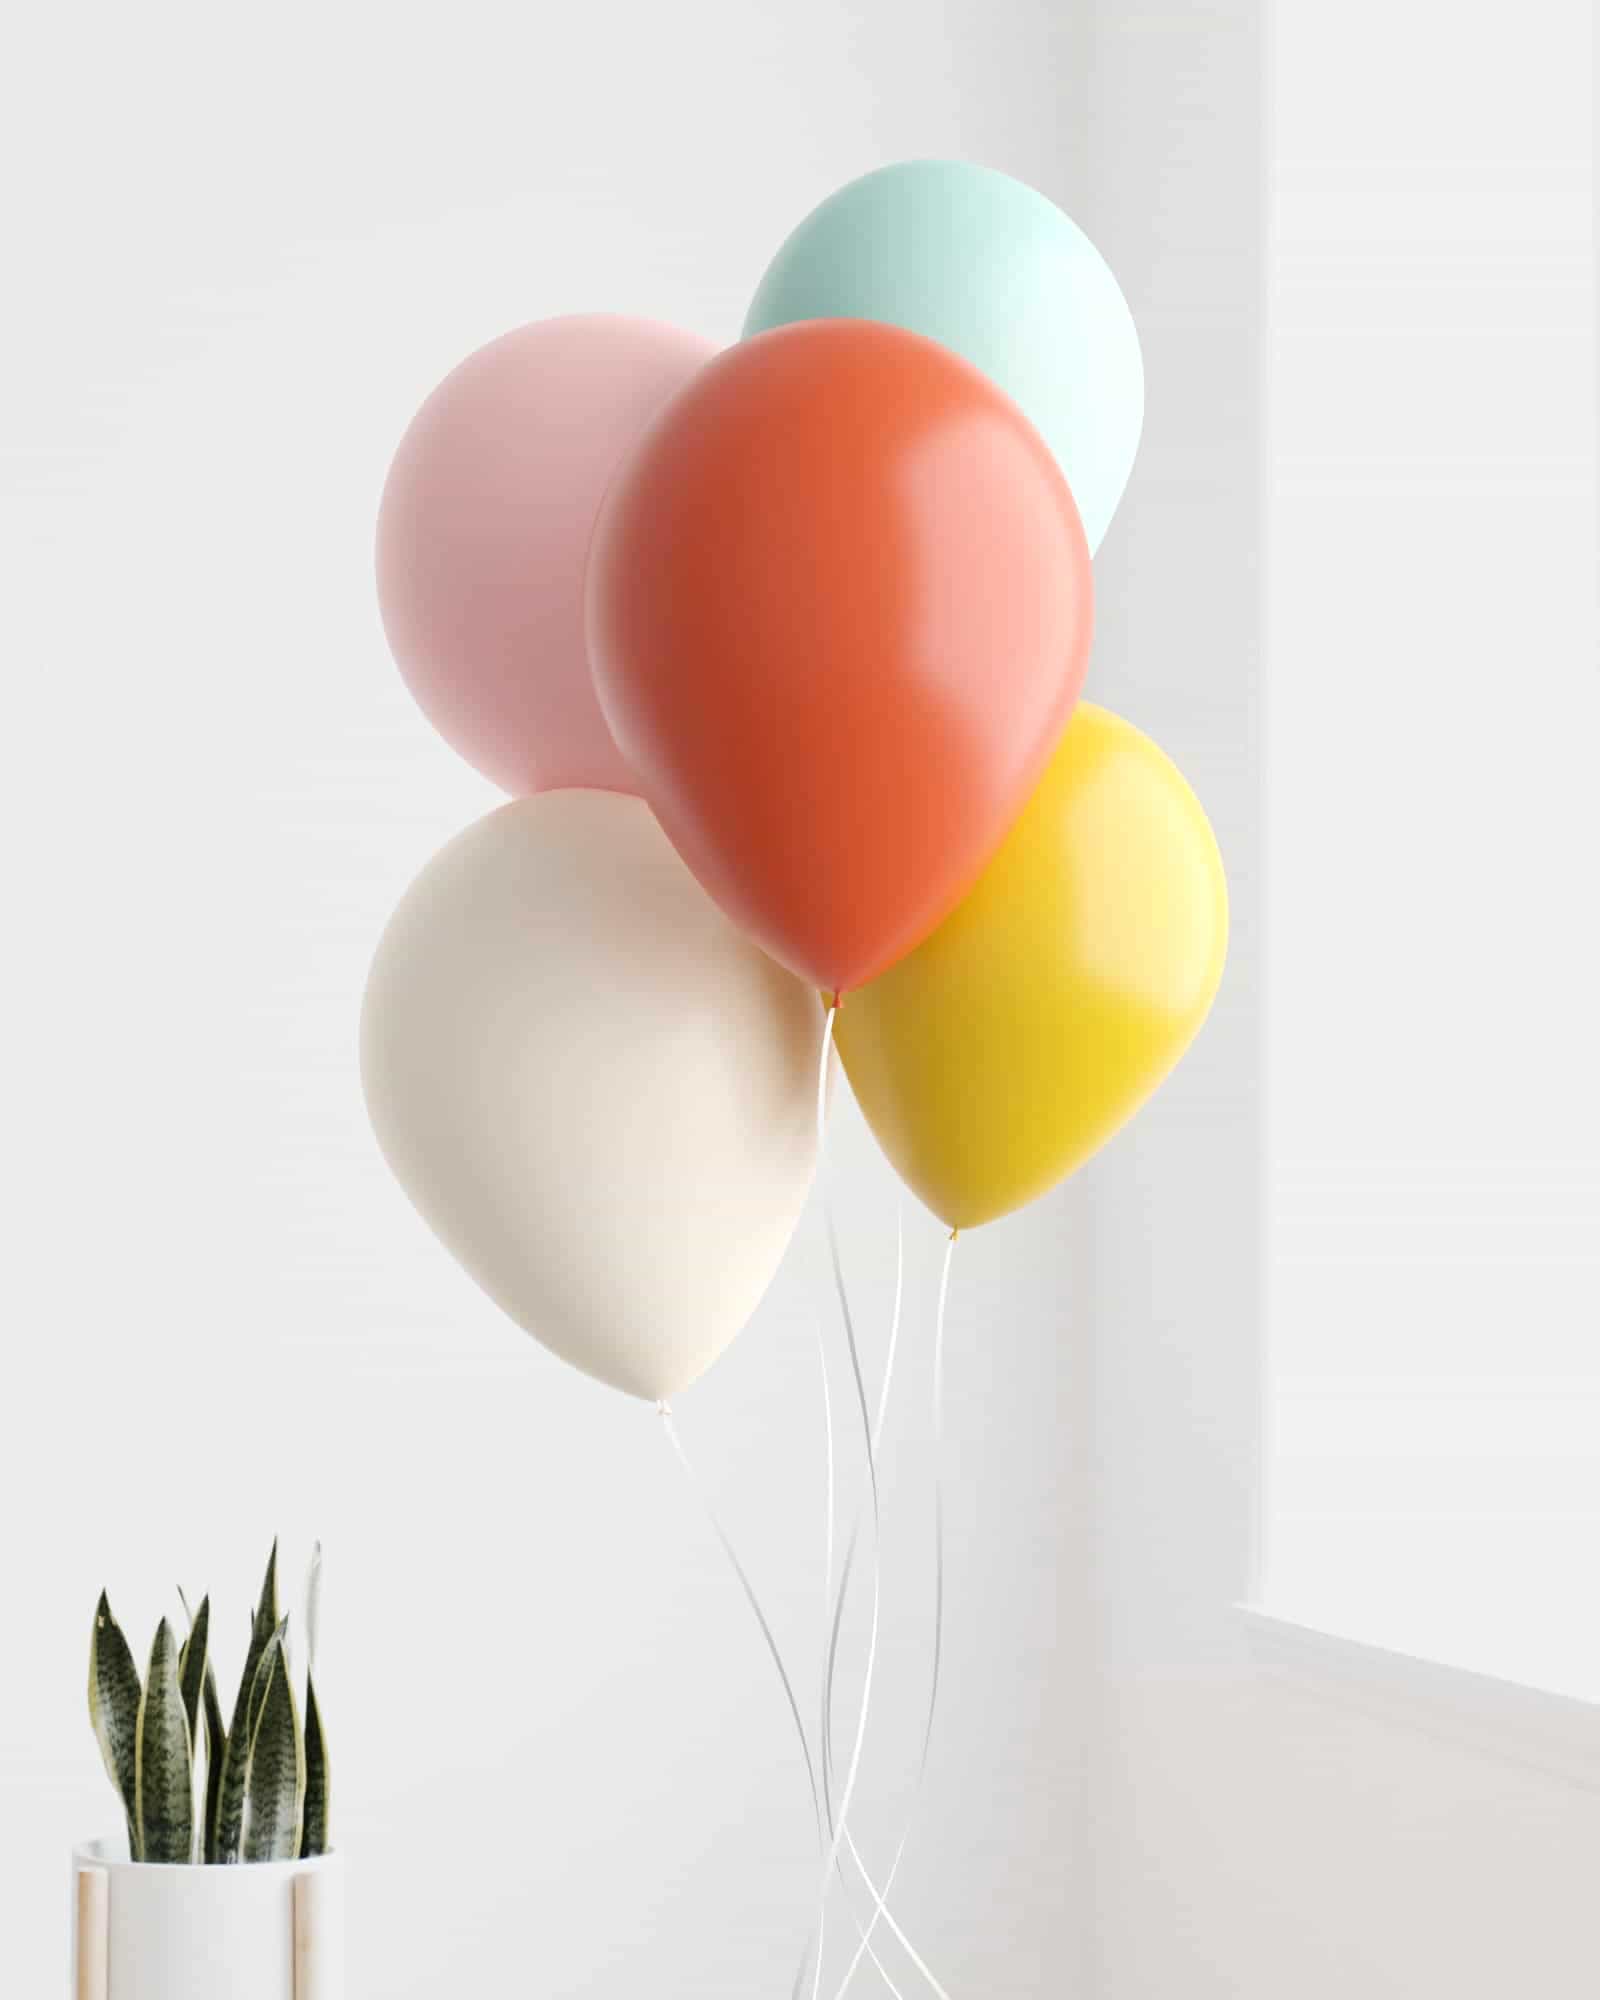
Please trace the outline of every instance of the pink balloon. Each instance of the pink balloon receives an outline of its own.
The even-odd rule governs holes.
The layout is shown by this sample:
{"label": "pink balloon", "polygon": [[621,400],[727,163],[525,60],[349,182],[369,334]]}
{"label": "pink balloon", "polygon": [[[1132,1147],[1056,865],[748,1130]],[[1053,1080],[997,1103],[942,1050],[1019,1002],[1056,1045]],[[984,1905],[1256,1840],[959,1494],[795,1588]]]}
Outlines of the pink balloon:
{"label": "pink balloon", "polygon": [[429,396],[404,436],[388,476],[376,531],[379,605],[391,650],[416,701],[447,742],[488,777],[513,795],[580,786],[636,793],[636,781],[613,741],[593,691],[584,634],[584,565],[593,521],[613,470],[660,406],[716,351],[710,342],[667,325],[596,314],[536,322],[493,341],[462,362]]}

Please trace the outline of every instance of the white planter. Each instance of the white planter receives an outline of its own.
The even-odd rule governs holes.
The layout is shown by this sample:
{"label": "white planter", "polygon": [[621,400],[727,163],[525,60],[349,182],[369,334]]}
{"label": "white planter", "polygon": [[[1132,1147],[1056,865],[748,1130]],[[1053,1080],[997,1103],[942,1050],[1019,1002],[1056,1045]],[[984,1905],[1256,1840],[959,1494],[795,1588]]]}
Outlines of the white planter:
{"label": "white planter", "polygon": [[73,2000],[344,2000],[344,1885],[342,1859],[337,1854],[299,1862],[198,1866],[129,1864],[121,1841],[99,1841],[76,1850],[73,1865]]}

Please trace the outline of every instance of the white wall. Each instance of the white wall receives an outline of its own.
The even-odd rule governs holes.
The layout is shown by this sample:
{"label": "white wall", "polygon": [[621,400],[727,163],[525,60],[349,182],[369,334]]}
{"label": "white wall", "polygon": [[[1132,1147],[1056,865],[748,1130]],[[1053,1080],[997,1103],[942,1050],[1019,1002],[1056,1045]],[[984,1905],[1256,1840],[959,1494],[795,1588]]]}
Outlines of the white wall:
{"label": "white wall", "polygon": [[[1593,8],[1584,0],[1545,0],[1521,10],[1511,42],[1487,22],[1442,41],[1428,0],[1343,13],[1283,5],[1275,38],[1270,406],[1269,699],[1266,708],[1268,1261],[1275,1418],[1267,1602],[1342,1631],[1593,1699],[1600,1697],[1600,1624],[1583,1589],[1600,1537],[1600,956],[1593,870],[1600,845],[1597,523]],[[1387,54],[1379,74],[1359,51],[1380,34]]]}
{"label": "white wall", "polygon": [[[1439,8],[1206,5],[1097,8],[1067,122],[1084,133],[1087,220],[1119,266],[1145,335],[1152,411],[1128,512],[1097,561],[1099,688],[1171,747],[1216,819],[1235,897],[1234,952],[1213,1022],[1164,1097],[1085,1178],[1093,1209],[1093,1363],[1096,1708],[1087,1809],[1093,1887],[1089,1985],[1096,2000],[1397,2000],[1448,1994],[1455,2000],[1581,2000],[1600,1982],[1592,1889],[1600,1800],[1555,1753],[1533,1769],[1484,1732],[1437,1729],[1426,1699],[1383,1715],[1339,1673],[1258,1672],[1231,1604],[1252,1588],[1264,1351],[1262,1191],[1262,1047],[1278,997],[1263,977],[1264,876],[1280,864],[1262,799],[1262,721],[1298,699],[1308,735],[1318,714],[1299,646],[1261,652],[1261,584],[1276,560],[1277,517],[1261,521],[1263,474],[1276,445],[1262,433],[1265,192],[1282,154],[1298,147],[1330,173],[1364,145],[1390,160],[1390,127],[1374,123],[1374,102],[1406,123],[1395,75],[1402,51],[1447,92],[1481,62],[1485,87],[1462,127],[1503,134],[1497,87],[1537,120],[1525,77],[1557,6],[1523,12],[1514,31],[1463,12],[1444,37]],[[1281,609],[1304,640],[1326,639],[1309,592],[1327,585],[1300,568]],[[1350,671],[1377,701],[1383,633]],[[1579,84],[1591,73],[1571,7],[1561,11]],[[1307,422],[1317,421],[1316,381],[1301,377]],[[1313,852],[1324,871],[1338,858],[1327,841]]]}
{"label": "white wall", "polygon": [[[58,1991],[67,1844],[115,1819],[83,1710],[88,1617],[101,1584],[141,1644],[177,1582],[215,1592],[226,1667],[274,1530],[299,1566],[314,1533],[327,1543],[325,1703],[335,1748],[337,1834],[353,1860],[355,1990],[386,1998],[505,1989],[604,1996],[778,1992],[804,1931],[814,1871],[800,1765],[758,1639],[649,1414],[564,1371],[496,1317],[424,1234],[379,1163],[359,1107],[352,1039],[365,962],[387,911],[429,853],[492,800],[413,712],[381,648],[369,579],[370,524],[388,453],[421,394],[474,343],[526,318],[583,307],[648,311],[731,338],[765,257],[812,200],[860,169],[906,153],[966,153],[1076,200],[1057,109],[1065,53],[1049,6],[692,3],[681,7],[388,6],[35,10],[9,28],[0,135],[9,217],[0,429],[7,723],[0,749],[6,859],[7,1229],[0,1370],[0,1923],[8,1994]],[[951,1312],[950,1611],[945,1712],[920,1835],[904,1867],[903,1916],[952,1991],[1013,1991],[1077,1951],[1080,1518],[1067,1200],[964,1245]],[[756,1324],[679,1414],[800,1662],[820,1638],[821,1453],[812,1322],[828,1308],[814,1220]],[[926,1673],[928,1341],[937,1232],[917,1223],[891,1533],[897,1573],[862,1829],[881,1856]],[[892,1248],[890,1182],[848,1113],[833,1146],[869,1351],[881,1354]]]}

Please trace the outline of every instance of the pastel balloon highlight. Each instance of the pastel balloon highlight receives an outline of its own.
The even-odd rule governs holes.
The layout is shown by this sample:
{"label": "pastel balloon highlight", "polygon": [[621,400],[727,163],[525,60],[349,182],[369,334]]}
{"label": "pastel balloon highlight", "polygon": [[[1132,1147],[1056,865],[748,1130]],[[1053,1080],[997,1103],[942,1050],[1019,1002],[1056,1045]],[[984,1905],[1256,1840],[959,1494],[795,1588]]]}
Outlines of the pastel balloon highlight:
{"label": "pastel balloon highlight", "polygon": [[1091,551],[1099,546],[1127,484],[1143,424],[1144,384],[1140,345],[1131,312],[1110,268],[1085,233],[1045,196],[1007,175],[965,162],[926,160],[887,166],[846,185],[804,219],[781,247],[757,289],[744,326],[747,337],[790,322],[832,317],[879,320],[929,336],[962,355],[1016,402],[1044,438],[1072,488]]}
{"label": "pastel balloon highlight", "polygon": [[835,1025],[843,1064],[861,1108],[899,1175],[952,1228],[980,1225],[1032,1200],[1085,1162],[1149,1097],[1198,1033],[1221,980],[1229,924],[1226,886],[1216,840],[1198,800],[1169,758],[1131,724],[1087,702],[1080,703],[1036,792],[973,891],[915,952],[847,1001]]}
{"label": "pastel balloon highlight", "polygon": [[459,835],[424,870],[393,915],[372,965],[361,1022],[361,1072],[370,1119],[391,1169],[422,1218],[480,1286],[516,1323],[572,1365],[617,1388],[654,1401],[681,1392],[724,1351],[755,1311],[792,1236],[814,1175],[819,999],[739,935],[698,887],[640,800],[576,789],[511,802]]}
{"label": "pastel balloon highlight", "polygon": [[588,570],[588,635],[597,688],[611,730],[672,841],[717,903],[774,958],[819,987],[850,992],[912,949],[970,887],[1032,789],[1080,689],[1092,626],[1092,578],[1081,526],[1061,471],[1017,407],[959,355],[900,328],[836,319],[783,328],[727,349],[672,400],[618,474],[597,523]]}
{"label": "pastel balloon highlight", "polygon": [[487,777],[513,795],[577,785],[633,792],[637,785],[608,732],[593,692],[583,630],[583,563],[596,512],[614,468],[658,409],[715,351],[709,342],[667,325],[614,316],[575,316],[532,323],[489,343],[460,364],[430,395],[406,432],[390,470],[380,509],[376,557],[380,608],[390,647],[412,694],[444,739]]}

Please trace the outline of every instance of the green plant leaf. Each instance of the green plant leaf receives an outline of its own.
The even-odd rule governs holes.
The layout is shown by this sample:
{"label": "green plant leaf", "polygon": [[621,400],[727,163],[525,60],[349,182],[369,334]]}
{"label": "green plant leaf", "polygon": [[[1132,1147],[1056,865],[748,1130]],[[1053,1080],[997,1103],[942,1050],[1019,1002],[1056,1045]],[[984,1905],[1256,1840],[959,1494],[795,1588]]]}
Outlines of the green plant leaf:
{"label": "green plant leaf", "polygon": [[[197,1860],[212,1864],[216,1858],[214,1850],[217,1799],[220,1789],[226,1734],[214,1668],[208,1645],[204,1659],[203,1686],[206,1785],[204,1809],[197,1844]],[[188,1690],[191,1664],[190,1649],[197,1620],[180,1585],[177,1590],[189,1623],[190,1638],[180,1655],[180,1681],[184,1683],[186,1708],[190,1722],[192,1751],[198,1767],[200,1749],[194,1713],[189,1705]],[[202,1612],[209,1630],[209,1597],[202,1601]]]}
{"label": "green plant leaf", "polygon": [[204,1827],[203,1862],[214,1863],[219,1859],[215,1849],[218,1800],[220,1796],[227,1743],[227,1736],[215,1674],[208,1659],[204,1683],[207,1773]]}
{"label": "green plant leaf", "polygon": [[276,1537],[270,1552],[261,1594],[255,1611],[255,1630],[263,1635],[263,1646],[279,1624],[277,1569],[278,1545]]}
{"label": "green plant leaf", "polygon": [[230,1724],[227,1730],[216,1793],[208,1822],[208,1850],[216,1862],[227,1863],[240,1859],[252,1725],[250,1704],[261,1659],[277,1628],[277,1545],[274,1541],[259,1602],[253,1617],[250,1639]]}
{"label": "green plant leaf", "polygon": [[139,1674],[125,1638],[112,1615],[106,1593],[101,1592],[92,1629],[88,1692],[90,1717],[107,1772],[121,1799],[128,1826],[130,1859],[139,1860],[136,1814],[137,1729],[141,1695]]}
{"label": "green plant leaf", "polygon": [[305,1858],[322,1855],[329,1850],[330,1773],[327,1742],[311,1671],[308,1666],[304,1726],[305,1768],[305,1798],[300,1853]]}
{"label": "green plant leaf", "polygon": [[192,1618],[190,1633],[179,1654],[179,1679],[192,1750],[197,1746],[199,1710],[208,1660],[209,1596],[202,1599],[198,1613]]}
{"label": "green plant leaf", "polygon": [[268,1671],[268,1652],[275,1650],[280,1663],[286,1663],[288,1618],[286,1616],[269,1636],[268,1645],[258,1662],[247,1706],[246,1725],[247,1737],[253,1755],[253,1745],[263,1703],[267,1695],[271,1677]]}
{"label": "green plant leaf", "polygon": [[139,1707],[136,1737],[135,1810],[140,1860],[147,1863],[187,1863],[193,1859],[194,1824],[192,1751],[179,1674],[177,1643],[166,1619],[161,1620],[155,1636],[144,1690]]}
{"label": "green plant leaf", "polygon": [[257,1678],[263,1685],[250,1747],[243,1852],[245,1863],[296,1859],[300,1849],[307,1775],[305,1749],[284,1642],[284,1628],[281,1624],[263,1654]]}

